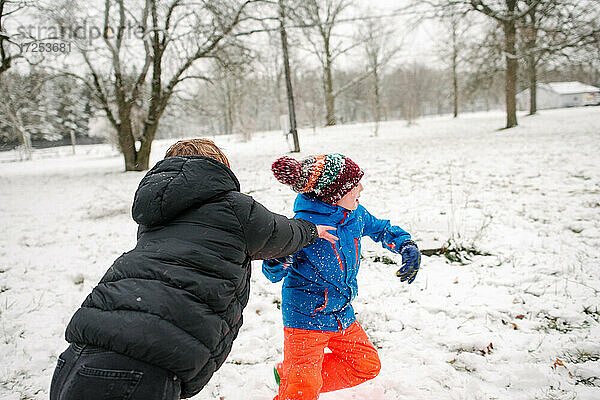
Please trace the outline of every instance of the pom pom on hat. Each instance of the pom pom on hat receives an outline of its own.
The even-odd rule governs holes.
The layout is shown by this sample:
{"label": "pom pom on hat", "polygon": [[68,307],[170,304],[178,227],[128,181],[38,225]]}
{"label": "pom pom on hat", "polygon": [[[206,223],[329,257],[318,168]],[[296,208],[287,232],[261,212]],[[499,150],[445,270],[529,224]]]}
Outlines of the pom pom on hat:
{"label": "pom pom on hat", "polygon": [[271,169],[276,179],[280,182],[284,184],[290,185],[294,185],[301,177],[301,170],[302,168],[300,162],[292,158],[287,156],[283,156],[278,159],[272,164]]}
{"label": "pom pom on hat", "polygon": [[356,186],[365,173],[350,159],[340,154],[333,154],[309,156],[299,161],[287,156],[277,159],[272,165],[272,170],[277,180],[282,183],[291,186],[293,190],[299,193],[310,193],[323,202],[334,204],[355,186]]}

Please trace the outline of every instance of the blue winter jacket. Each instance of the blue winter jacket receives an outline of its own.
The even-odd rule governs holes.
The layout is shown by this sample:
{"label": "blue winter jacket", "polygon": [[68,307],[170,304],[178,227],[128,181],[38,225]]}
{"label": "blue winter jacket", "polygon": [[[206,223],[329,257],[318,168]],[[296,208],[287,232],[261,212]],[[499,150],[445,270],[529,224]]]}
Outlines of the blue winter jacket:
{"label": "blue winter jacket", "polygon": [[355,321],[355,314],[351,304],[358,291],[356,278],[360,264],[361,237],[370,236],[374,241],[381,242],[384,248],[396,252],[402,242],[411,238],[410,234],[397,226],[392,226],[389,220],[381,220],[374,217],[360,204],[354,212],[335,205],[330,205],[303,194],[298,194],[294,206],[295,218],[304,219],[319,225],[329,225],[338,229],[330,232],[340,239],[334,244],[322,239],[294,254],[292,261],[286,260],[268,260],[263,263],[263,274],[274,283],[284,279],[282,290],[282,306],[283,322],[285,327],[314,330],[333,331],[345,329]]}

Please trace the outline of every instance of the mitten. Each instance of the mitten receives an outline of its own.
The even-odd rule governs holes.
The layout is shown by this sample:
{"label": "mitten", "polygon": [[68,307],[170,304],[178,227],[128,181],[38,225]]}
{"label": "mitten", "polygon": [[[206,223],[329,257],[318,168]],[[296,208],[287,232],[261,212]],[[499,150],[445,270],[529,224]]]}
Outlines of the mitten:
{"label": "mitten", "polygon": [[270,281],[274,283],[278,282],[284,278],[288,274],[288,269],[293,263],[293,256],[288,256],[275,259],[264,260],[263,262],[262,269],[263,273]]}
{"label": "mitten", "polygon": [[419,269],[420,268],[421,256],[416,244],[411,240],[405,240],[400,246],[399,252],[402,257],[402,267],[397,271],[396,275],[400,278],[401,282],[407,281],[410,285],[415,279]]}

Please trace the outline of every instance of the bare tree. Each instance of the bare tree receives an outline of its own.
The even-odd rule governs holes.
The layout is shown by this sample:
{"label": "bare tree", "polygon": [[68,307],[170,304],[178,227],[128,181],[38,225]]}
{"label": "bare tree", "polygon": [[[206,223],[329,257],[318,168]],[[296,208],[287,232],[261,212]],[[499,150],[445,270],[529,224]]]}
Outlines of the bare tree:
{"label": "bare tree", "polygon": [[5,27],[7,19],[23,10],[27,7],[27,2],[23,1],[5,0],[0,0],[0,76],[11,67],[13,62],[17,59],[22,57],[19,45],[13,39]]}
{"label": "bare tree", "polygon": [[[522,56],[518,51],[518,30],[524,31],[526,37],[525,52],[529,58],[528,65],[530,86],[537,80],[535,76],[536,60],[541,54],[598,42],[599,29],[597,21],[598,15],[598,1],[550,0],[452,0],[446,1],[433,0],[425,2],[434,7],[438,15],[468,11],[474,11],[486,16],[500,25],[503,31],[503,49],[505,64],[505,84],[506,128],[517,126],[516,105],[517,78],[519,60]],[[539,45],[539,34],[542,30],[550,35],[553,44],[548,45],[542,52]],[[554,20],[554,28],[545,27],[541,20]],[[533,101],[530,112],[535,110],[535,101]]]}
{"label": "bare tree", "polygon": [[464,62],[463,58],[466,45],[467,35],[470,25],[471,24],[461,25],[461,21],[464,21],[465,15],[455,14],[450,17],[448,23],[450,34],[450,52],[449,56],[452,81],[453,114],[454,119],[458,117],[459,109],[459,83],[458,72],[460,65]]}
{"label": "bare tree", "polygon": [[461,92],[462,101],[469,110],[484,110],[488,111],[492,108],[504,105],[505,73],[505,67],[503,57],[503,31],[497,24],[489,24],[481,36],[471,41],[465,42],[466,46],[463,52],[461,74],[463,82]]}
{"label": "bare tree", "polygon": [[293,141],[293,148],[292,152],[300,152],[300,147],[297,129],[296,113],[295,108],[292,82],[288,46],[287,32],[285,27],[286,23],[286,7],[284,4],[283,0],[279,0],[279,15],[280,33],[284,68],[285,74],[286,88],[288,103],[290,129],[288,133],[292,135]]}
{"label": "bare tree", "polygon": [[[45,120],[49,113],[40,104],[42,90],[47,77],[42,74],[33,73],[26,77],[23,77],[16,74],[2,81],[0,87],[0,124],[7,126],[12,131],[13,137],[21,143],[21,158],[26,160],[31,159],[32,151],[32,134],[41,134],[49,123]],[[9,76],[13,72],[8,72]],[[22,95],[27,92],[27,96]]]}
{"label": "bare tree", "polygon": [[524,54],[528,79],[530,102],[530,106],[529,115],[534,115],[537,111],[537,72],[538,64],[541,58],[541,53],[537,48],[540,25],[541,21],[545,13],[538,13],[538,8],[541,4],[532,4],[534,0],[525,0],[526,3],[531,5],[528,13],[523,18],[523,27],[521,30],[521,34],[524,44]]}
{"label": "bare tree", "polygon": [[323,101],[320,81],[320,74],[318,70],[305,70],[300,72],[297,84],[299,97],[300,111],[299,115],[304,117],[304,123],[307,123],[315,133],[320,120],[322,119]]}
{"label": "bare tree", "polygon": [[452,112],[455,119],[458,115],[461,98],[460,90],[464,85],[459,84],[460,69],[465,65],[468,51],[471,40],[472,32],[478,30],[473,28],[475,21],[463,12],[450,12],[446,15],[443,15],[439,22],[441,23],[439,43],[437,47],[437,53],[440,60],[443,64],[447,65],[451,82],[452,92]]}
{"label": "bare tree", "polygon": [[215,81],[215,88],[219,98],[222,122],[222,133],[229,135],[233,134],[235,125],[240,115],[239,111],[240,109],[241,101],[244,95],[240,87],[241,82],[243,78],[241,71],[230,69],[221,71],[220,79]]}
{"label": "bare tree", "polygon": [[361,28],[358,36],[363,43],[363,49],[366,57],[367,65],[367,70],[371,73],[373,85],[373,117],[375,122],[374,135],[377,136],[382,113],[381,106],[381,99],[382,77],[385,68],[397,53],[400,49],[400,43],[394,43],[397,36],[397,31],[391,26],[380,19],[367,19]]}
{"label": "bare tree", "polygon": [[[86,76],[70,73],[84,81],[94,93],[108,119],[118,132],[119,146],[125,161],[125,169],[139,171],[148,169],[152,142],[155,137],[160,119],[181,82],[190,79],[207,79],[196,67],[198,60],[218,58],[218,51],[234,42],[234,29],[249,17],[244,13],[249,5],[260,0],[224,0],[217,3],[211,1],[171,0],[165,3],[154,0],[144,0],[141,8],[121,0],[105,0],[103,9],[102,46],[98,48],[80,47],[80,54],[88,71]],[[132,110],[135,104],[143,107],[145,115],[141,137],[137,140],[133,132]],[[127,35],[126,27],[131,26],[129,19],[134,19],[137,35]],[[148,99],[141,96],[147,86],[149,94]],[[110,106],[116,104],[116,113]]]}
{"label": "bare tree", "polygon": [[502,26],[504,33],[504,52],[506,69],[505,76],[505,93],[506,115],[506,128],[511,128],[518,125],[516,110],[517,78],[518,66],[517,45],[517,29],[518,21],[530,12],[531,8],[536,6],[541,0],[533,0],[530,5],[526,5],[520,10],[518,0],[503,0],[498,6],[494,7],[488,0],[485,4],[483,0],[470,0],[469,3],[475,11],[479,12],[496,21]]}
{"label": "bare tree", "polygon": [[526,67],[527,83],[529,90],[529,115],[537,113],[537,96],[538,68],[544,62],[549,62],[552,58],[569,60],[573,54],[581,51],[590,53],[599,48],[600,38],[600,28],[597,21],[600,16],[600,3],[592,1],[548,0],[523,0],[530,10],[524,16],[519,27],[523,49],[521,53]]}
{"label": "bare tree", "polygon": [[505,62],[505,94],[506,116],[506,128],[517,126],[516,104],[517,82],[518,63],[517,46],[517,27],[522,18],[529,13],[530,9],[544,0],[533,0],[530,5],[524,4],[524,2],[519,0],[500,0],[496,1],[488,0],[457,0],[443,1],[439,1],[431,2],[442,17],[444,15],[465,12],[470,10],[481,13],[501,26],[504,34],[503,43],[503,50]]}
{"label": "bare tree", "polygon": [[193,115],[197,117],[197,125],[206,127],[208,133],[215,134],[231,134],[235,132],[241,132],[244,139],[248,141],[251,137],[252,130],[272,130],[279,126],[279,116],[284,113],[284,96],[281,86],[282,68],[280,54],[280,42],[276,38],[271,46],[263,46],[251,57],[244,56],[236,61],[230,56],[225,60],[221,55],[222,62],[215,64],[210,73],[210,81],[199,82],[190,105]]}
{"label": "bare tree", "polygon": [[390,84],[403,89],[394,93],[390,101],[400,109],[400,117],[407,121],[408,126],[413,125],[418,118],[423,115],[433,99],[428,99],[428,94],[434,92],[434,88],[439,85],[439,75],[435,74],[435,71],[423,65],[414,63],[403,65],[392,72],[390,77],[391,81]]}
{"label": "bare tree", "polygon": [[334,34],[334,30],[339,24],[345,12],[347,12],[352,4],[350,0],[306,0],[297,5],[294,11],[294,16],[298,24],[305,27],[303,31],[310,46],[309,50],[317,57],[322,69],[322,81],[325,101],[326,115],[326,126],[336,125],[335,100],[338,95],[353,85],[369,76],[368,72],[336,90],[334,86],[333,72],[336,59],[361,44],[354,41],[346,43]]}

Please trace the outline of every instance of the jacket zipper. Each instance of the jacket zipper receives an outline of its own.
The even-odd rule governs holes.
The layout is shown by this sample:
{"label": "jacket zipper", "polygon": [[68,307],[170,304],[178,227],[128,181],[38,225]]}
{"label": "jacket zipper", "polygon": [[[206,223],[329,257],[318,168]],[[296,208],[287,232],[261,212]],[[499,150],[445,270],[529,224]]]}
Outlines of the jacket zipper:
{"label": "jacket zipper", "polygon": [[354,238],[356,254],[356,260],[355,267],[353,268],[357,269],[360,258],[360,256],[358,246],[358,238]]}
{"label": "jacket zipper", "polygon": [[343,224],[347,216],[348,212],[349,211],[344,211],[344,216],[341,222],[339,223],[340,225]]}
{"label": "jacket zipper", "polygon": [[340,268],[342,272],[344,271],[343,264],[340,256],[334,243],[331,243],[333,249],[338,261]]}

